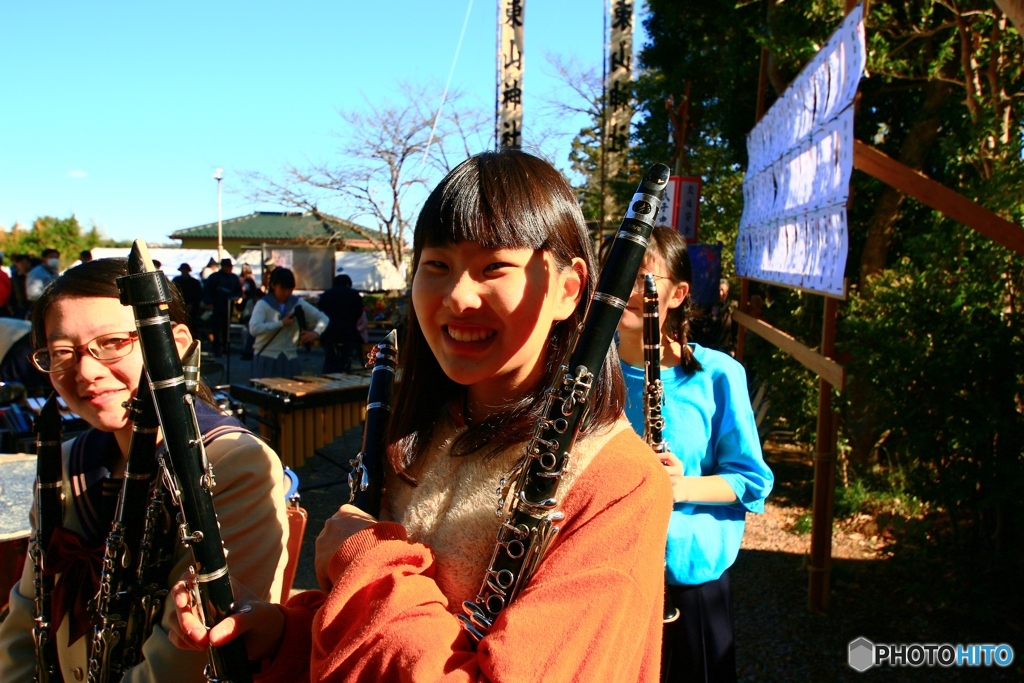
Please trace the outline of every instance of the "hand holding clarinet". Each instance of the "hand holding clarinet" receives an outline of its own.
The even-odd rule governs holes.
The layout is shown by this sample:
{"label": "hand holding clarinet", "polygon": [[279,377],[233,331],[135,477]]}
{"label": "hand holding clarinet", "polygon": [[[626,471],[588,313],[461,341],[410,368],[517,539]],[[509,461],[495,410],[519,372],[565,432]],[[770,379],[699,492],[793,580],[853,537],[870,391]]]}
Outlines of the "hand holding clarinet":
{"label": "hand holding clarinet", "polygon": [[[170,285],[161,271],[155,270],[144,240],[136,240],[128,260],[128,275],[117,279],[121,302],[133,307],[145,366],[149,376],[168,454],[162,460],[173,498],[180,510],[178,522],[180,539],[191,550],[195,563],[196,602],[206,625],[211,627],[222,621],[234,611],[235,605],[226,557],[212,499],[212,490],[215,484],[214,473],[207,459],[195,412],[194,397],[188,390],[168,313],[168,305],[171,300]],[[210,664],[207,670],[208,679],[243,683],[250,680],[249,660],[242,641],[210,647]]]}
{"label": "hand holding clarinet", "polygon": [[[350,498],[326,524],[317,538],[315,564],[318,581],[325,592],[332,590],[327,566],[337,550],[349,537],[377,522],[381,504],[384,474],[383,466],[386,450],[386,432],[391,410],[391,397],[397,366],[397,334],[393,330],[375,349],[371,357],[373,370],[369,389],[362,448],[351,464],[353,469],[349,476]],[[277,607],[256,597],[237,581],[232,581],[236,604],[241,606],[236,612],[208,630],[203,621],[186,577],[175,585],[171,595],[179,615],[177,622],[172,620],[172,642],[185,649],[202,649],[221,646],[239,637],[244,641],[249,658],[255,660],[272,658],[279,650],[284,631],[284,615]]]}

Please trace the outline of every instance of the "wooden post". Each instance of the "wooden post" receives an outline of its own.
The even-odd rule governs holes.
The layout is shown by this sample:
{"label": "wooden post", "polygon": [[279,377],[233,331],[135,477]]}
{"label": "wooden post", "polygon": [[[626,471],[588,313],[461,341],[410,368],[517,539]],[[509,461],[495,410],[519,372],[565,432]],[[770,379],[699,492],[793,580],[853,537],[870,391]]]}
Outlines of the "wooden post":
{"label": "wooden post", "polygon": [[[737,331],[735,350],[735,359],[742,363],[744,355],[746,330],[746,326],[740,325]],[[738,309],[741,312],[746,313],[749,305],[749,280],[745,278],[741,278],[741,282],[740,295]]]}
{"label": "wooden post", "polygon": [[[766,47],[761,49],[760,62],[755,114],[755,126],[763,118],[765,111],[766,89],[768,85],[768,71],[769,53]],[[734,357],[739,362],[743,362],[745,347],[746,328],[741,325],[737,331]],[[749,280],[741,277],[741,284],[738,310],[745,313],[748,311],[749,297]],[[775,0],[769,0],[767,11],[769,15],[775,4]]]}
{"label": "wooden post", "polygon": [[[814,465],[814,487],[812,509],[812,521],[809,590],[809,609],[815,613],[824,613],[828,608],[831,562],[831,549],[837,439],[837,417],[832,408],[832,385],[822,379],[819,383],[819,399],[816,446]],[[821,354],[827,357],[834,357],[838,300],[828,297],[825,300]]]}

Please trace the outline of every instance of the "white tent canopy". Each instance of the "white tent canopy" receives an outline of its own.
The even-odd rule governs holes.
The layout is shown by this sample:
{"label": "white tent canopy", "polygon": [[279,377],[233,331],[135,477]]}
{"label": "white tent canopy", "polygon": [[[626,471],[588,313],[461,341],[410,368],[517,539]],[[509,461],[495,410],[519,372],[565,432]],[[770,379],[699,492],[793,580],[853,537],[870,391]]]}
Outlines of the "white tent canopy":
{"label": "white tent canopy", "polygon": [[[345,273],[352,278],[354,289],[366,292],[404,290],[408,287],[406,278],[407,264],[403,263],[401,270],[396,269],[384,252],[339,252],[335,254],[335,274]],[[169,278],[177,277],[180,264],[188,263],[196,278],[211,259],[217,260],[217,249],[155,248],[150,249],[151,257],[161,263],[161,268]],[[239,269],[243,263],[251,266],[257,283],[261,281],[262,263],[260,250],[242,251],[233,261]],[[130,248],[93,248],[93,258],[127,257]]]}
{"label": "white tent canopy", "polygon": [[403,262],[401,270],[396,268],[383,251],[379,252],[337,252],[335,256],[336,274],[344,273],[352,278],[354,289],[371,292],[380,291],[400,290],[404,291],[408,286],[407,281],[407,263]]}
{"label": "white tent canopy", "polygon": [[[178,269],[181,264],[188,263],[197,278],[211,258],[217,260],[217,249],[199,249],[165,248],[156,247],[149,250],[152,258],[160,262],[161,268],[170,279],[179,275]],[[93,248],[91,252],[94,259],[121,257],[127,257],[131,248]]]}

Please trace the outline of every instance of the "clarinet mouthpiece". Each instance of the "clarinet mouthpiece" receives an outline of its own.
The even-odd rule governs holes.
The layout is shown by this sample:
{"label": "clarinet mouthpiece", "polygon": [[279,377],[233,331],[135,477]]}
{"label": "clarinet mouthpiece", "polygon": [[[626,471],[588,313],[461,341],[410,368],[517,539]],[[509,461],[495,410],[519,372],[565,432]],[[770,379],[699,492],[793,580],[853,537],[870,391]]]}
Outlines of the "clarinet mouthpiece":
{"label": "clarinet mouthpiece", "polygon": [[134,241],[132,248],[128,257],[129,273],[136,274],[138,273],[149,272],[155,269],[148,247],[145,241],[141,238]]}
{"label": "clarinet mouthpiece", "polygon": [[42,431],[48,430],[52,431],[61,429],[61,420],[60,409],[56,392],[52,392],[36,417],[33,424],[35,433],[39,434]]}
{"label": "clarinet mouthpiece", "polygon": [[670,171],[669,167],[663,164],[655,164],[650,167],[645,175],[645,181],[660,186],[667,184],[670,176]]}
{"label": "clarinet mouthpiece", "polygon": [[658,296],[655,278],[653,274],[649,273],[645,275],[644,286],[645,297],[657,299]]}

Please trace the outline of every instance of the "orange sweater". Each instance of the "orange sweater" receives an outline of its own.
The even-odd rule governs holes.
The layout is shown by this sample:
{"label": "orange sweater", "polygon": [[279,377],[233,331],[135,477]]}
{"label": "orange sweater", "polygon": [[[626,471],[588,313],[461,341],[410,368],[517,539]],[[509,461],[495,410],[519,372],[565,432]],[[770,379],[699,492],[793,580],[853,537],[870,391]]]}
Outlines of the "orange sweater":
{"label": "orange sweater", "polygon": [[262,683],[297,683],[301,681],[399,681],[417,683],[444,681],[558,682],[563,681],[656,682],[659,678],[666,529],[673,502],[667,475],[650,450],[632,431],[625,431],[613,437],[571,487],[561,507],[567,518],[526,590],[499,616],[487,637],[474,650],[455,616],[462,606],[450,604],[434,580],[434,554],[429,547],[407,541],[403,525],[382,521],[356,534],[340,547],[329,565],[333,588],[329,596],[315,591],[298,594],[282,609],[286,616],[285,636],[277,657],[258,680]]}

